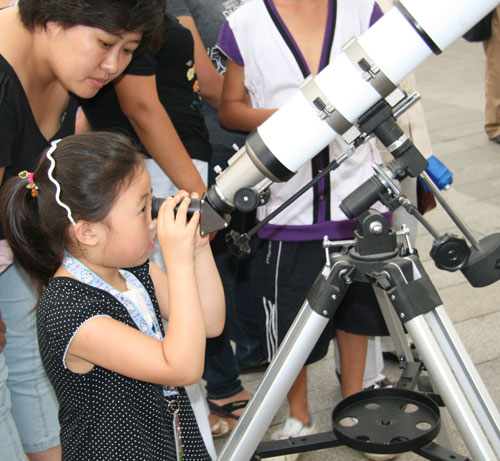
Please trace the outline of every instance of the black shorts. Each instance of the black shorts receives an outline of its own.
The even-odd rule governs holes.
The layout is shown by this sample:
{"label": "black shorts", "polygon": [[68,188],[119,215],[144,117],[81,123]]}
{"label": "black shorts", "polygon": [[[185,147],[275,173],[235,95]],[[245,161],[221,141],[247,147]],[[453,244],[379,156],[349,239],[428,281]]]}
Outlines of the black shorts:
{"label": "black shorts", "polygon": [[[255,270],[255,287],[258,311],[260,316],[261,336],[270,360],[273,356],[305,301],[312,285],[325,263],[325,252],[320,241],[286,242],[263,240],[256,253]],[[335,328],[351,333],[373,336],[383,336],[388,334],[384,319],[370,283],[354,282],[349,288],[335,314],[316,344],[306,363],[312,363],[326,356],[330,340],[335,336]]]}

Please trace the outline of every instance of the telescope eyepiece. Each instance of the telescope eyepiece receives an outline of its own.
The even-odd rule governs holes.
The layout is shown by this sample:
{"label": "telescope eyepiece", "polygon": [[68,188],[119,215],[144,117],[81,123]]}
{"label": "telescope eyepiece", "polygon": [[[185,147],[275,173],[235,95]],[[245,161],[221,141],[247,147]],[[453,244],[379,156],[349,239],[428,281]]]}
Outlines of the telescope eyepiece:
{"label": "telescope eyepiece", "polygon": [[[190,198],[190,202],[188,207],[187,216],[188,219],[191,219],[192,215],[197,211],[200,212],[201,208],[201,203],[200,199],[196,198]],[[162,204],[165,200],[165,198],[152,197],[152,204],[151,211],[152,219],[156,219],[158,216],[159,210]],[[174,211],[177,212],[179,205],[177,205]]]}

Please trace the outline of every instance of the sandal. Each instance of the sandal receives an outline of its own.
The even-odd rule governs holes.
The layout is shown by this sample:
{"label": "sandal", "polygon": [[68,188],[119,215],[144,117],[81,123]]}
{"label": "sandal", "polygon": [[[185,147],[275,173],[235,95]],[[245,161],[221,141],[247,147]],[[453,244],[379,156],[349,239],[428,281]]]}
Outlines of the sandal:
{"label": "sandal", "polygon": [[228,422],[220,417],[217,417],[217,421],[212,425],[210,427],[212,436],[214,439],[217,438],[227,435],[230,431]]}
{"label": "sandal", "polygon": [[239,419],[239,416],[233,414],[233,412],[242,409],[246,407],[248,400],[240,400],[228,403],[224,405],[220,406],[213,402],[207,399],[209,407],[211,413],[216,415],[220,417],[227,418]]}

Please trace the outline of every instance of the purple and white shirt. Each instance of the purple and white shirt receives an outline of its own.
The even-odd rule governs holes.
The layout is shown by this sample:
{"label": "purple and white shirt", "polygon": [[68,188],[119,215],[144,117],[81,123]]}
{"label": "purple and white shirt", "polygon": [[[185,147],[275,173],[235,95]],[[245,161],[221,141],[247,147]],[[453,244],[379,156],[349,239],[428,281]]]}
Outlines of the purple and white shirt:
{"label": "purple and white shirt", "polygon": [[[311,72],[297,44],[278,13],[272,0],[249,0],[228,17],[222,28],[217,45],[224,54],[234,62],[244,67],[244,82],[254,108],[280,108],[299,90],[299,86]],[[356,153],[327,177],[322,180],[259,231],[259,237],[273,240],[294,241],[321,240],[325,234],[332,240],[351,238],[357,223],[353,220],[348,220],[339,208],[339,203],[368,178],[373,175],[372,163],[381,161],[379,153],[372,141],[357,149]],[[352,38],[360,36],[384,14],[374,0],[330,0],[324,41],[319,71],[323,70],[341,51],[342,46]],[[256,217],[261,220],[314,177],[348,147],[341,137],[336,137],[330,145],[301,167],[288,182],[271,184],[271,197],[267,204],[258,208]],[[387,211],[381,204],[373,206],[382,211]]]}

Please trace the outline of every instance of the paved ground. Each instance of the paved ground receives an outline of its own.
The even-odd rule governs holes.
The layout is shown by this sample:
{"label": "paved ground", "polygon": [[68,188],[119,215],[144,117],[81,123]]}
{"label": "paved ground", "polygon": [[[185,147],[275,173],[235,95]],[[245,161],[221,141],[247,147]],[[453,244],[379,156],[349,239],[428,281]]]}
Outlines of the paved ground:
{"label": "paved ground", "polygon": [[[484,57],[481,45],[459,40],[439,57],[431,57],[416,72],[419,90],[421,94],[435,154],[454,174],[454,184],[445,195],[470,227],[478,239],[500,230],[500,146],[487,140],[483,130],[484,112]],[[437,270],[428,255],[432,239],[421,227],[416,242],[423,262],[443,301],[447,313],[457,330],[497,406],[500,406],[500,350],[498,338],[500,327],[500,282],[484,288],[472,288],[460,273],[450,273]],[[339,385],[334,375],[334,363],[331,353],[326,358],[310,367],[309,380],[309,396],[311,408],[322,431],[329,431],[331,412],[340,399]],[[305,461],[320,460],[362,460],[364,455],[344,447],[303,454],[300,459]],[[456,231],[455,225],[439,207],[426,215],[439,232]],[[287,406],[283,405],[275,418],[268,435],[287,417]],[[261,375],[252,375],[244,379],[245,385],[251,392],[257,388]],[[412,453],[406,453],[399,456],[400,461],[409,461],[424,459]],[[467,454],[459,435],[455,433],[455,441],[460,454]],[[396,377],[398,369],[393,365],[387,364],[385,371],[388,376]],[[221,447],[223,442],[219,441],[217,445]]]}

